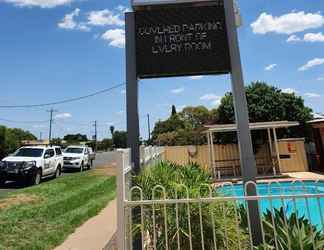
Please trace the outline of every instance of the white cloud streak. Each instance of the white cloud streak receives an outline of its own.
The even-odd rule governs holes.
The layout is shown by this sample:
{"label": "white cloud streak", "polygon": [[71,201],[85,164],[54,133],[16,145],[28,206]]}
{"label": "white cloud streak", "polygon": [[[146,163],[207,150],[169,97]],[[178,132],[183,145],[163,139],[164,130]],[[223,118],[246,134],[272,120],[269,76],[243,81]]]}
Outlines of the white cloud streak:
{"label": "white cloud streak", "polygon": [[219,106],[221,102],[221,96],[219,96],[213,93],[210,93],[206,94],[200,97],[200,100],[207,101],[209,101],[211,106]]}
{"label": "white cloud streak", "polygon": [[267,66],[266,66],[264,70],[267,71],[272,71],[276,66],[277,68],[277,64],[271,64]]}
{"label": "white cloud streak", "polygon": [[56,115],[55,114],[55,119],[67,119],[72,117],[73,116],[69,113],[61,113]]}
{"label": "white cloud streak", "polygon": [[89,31],[90,30],[88,26],[84,23],[78,23],[75,21],[75,17],[78,17],[80,14],[80,10],[81,9],[77,8],[72,12],[70,13],[65,15],[63,19],[58,23],[58,27],[62,29],[71,30]]}
{"label": "white cloud streak", "polygon": [[125,46],[125,30],[121,29],[109,29],[111,30],[107,30],[104,34],[102,34],[101,38],[109,43],[110,46],[120,48],[124,48]]}
{"label": "white cloud streak", "polygon": [[313,43],[318,42],[324,42],[324,36],[322,32],[318,32],[320,33],[306,33],[302,38],[295,35],[292,35],[288,37],[287,41],[288,43],[297,42],[309,42]]}
{"label": "white cloud streak", "polygon": [[281,92],[288,94],[298,93],[299,92],[292,88],[286,88],[281,90],[283,91]]}
{"label": "white cloud streak", "polygon": [[314,67],[317,66],[324,64],[324,58],[315,58],[309,61],[304,65],[298,68],[298,71],[304,71],[309,70],[309,69]]}
{"label": "white cloud streak", "polygon": [[125,24],[123,19],[119,13],[118,14],[114,14],[111,10],[107,9],[103,9],[105,10],[95,11],[91,11],[88,16],[88,23],[89,25],[98,26],[104,26],[109,25],[122,26]]}
{"label": "white cloud streak", "polygon": [[255,34],[265,34],[270,33],[287,34],[289,35],[295,33],[304,31],[308,29],[321,28],[324,24],[324,17],[319,13],[306,13],[303,11],[299,12],[293,12],[286,14],[277,17],[270,14],[265,13],[265,12],[260,15],[251,25],[252,29]]}
{"label": "white cloud streak", "polygon": [[286,41],[289,43],[298,42],[302,41],[302,39],[296,35],[290,35]]}
{"label": "white cloud streak", "polygon": [[310,93],[305,93],[304,96],[308,98],[317,98],[321,97],[321,95],[316,93],[314,93],[308,92]]}
{"label": "white cloud streak", "polygon": [[[59,6],[66,5],[71,3],[75,0],[2,0],[2,1],[13,4],[16,6],[21,7],[32,7],[49,8],[53,8]],[[1,0],[0,1],[1,3]]]}
{"label": "white cloud streak", "polygon": [[171,92],[173,94],[180,94],[180,93],[184,92],[184,88],[182,87],[180,88],[172,89]]}

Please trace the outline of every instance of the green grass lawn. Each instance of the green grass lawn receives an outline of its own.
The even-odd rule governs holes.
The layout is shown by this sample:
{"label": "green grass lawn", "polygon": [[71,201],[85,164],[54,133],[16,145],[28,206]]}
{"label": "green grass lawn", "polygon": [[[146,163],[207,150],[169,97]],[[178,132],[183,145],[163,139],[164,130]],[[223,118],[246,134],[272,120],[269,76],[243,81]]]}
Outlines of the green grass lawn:
{"label": "green grass lawn", "polygon": [[73,233],[75,229],[87,220],[100,212],[100,210],[106,206],[110,200],[114,199],[116,190],[115,177],[111,177],[104,175],[104,173],[89,171],[90,172],[78,173],[43,183],[41,185],[28,188],[12,193],[4,199],[0,200],[0,249],[22,249],[26,250],[51,249],[63,242],[69,234]]}

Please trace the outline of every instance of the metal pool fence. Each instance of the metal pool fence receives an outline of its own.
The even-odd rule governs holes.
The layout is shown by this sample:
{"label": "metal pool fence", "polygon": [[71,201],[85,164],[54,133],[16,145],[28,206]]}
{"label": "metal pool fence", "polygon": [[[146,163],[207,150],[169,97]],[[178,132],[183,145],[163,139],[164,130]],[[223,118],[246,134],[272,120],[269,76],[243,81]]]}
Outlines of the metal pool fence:
{"label": "metal pool fence", "polygon": [[[276,181],[271,182],[263,186],[267,190],[266,194],[255,196],[245,196],[237,193],[237,187],[230,183],[224,183],[220,185],[202,185],[199,190],[192,190],[181,184],[177,185],[171,190],[158,185],[151,190],[143,190],[139,187],[125,188],[125,178],[130,171],[119,171],[124,177],[119,176],[119,194],[124,198],[119,201],[118,212],[118,249],[132,249],[134,240],[140,241],[143,249],[155,250],[160,249],[211,250],[226,249],[230,250],[239,249],[269,249],[274,250],[324,249],[324,222],[323,218],[324,194],[319,181],[310,183],[302,181],[294,181],[287,187]],[[262,238],[258,245],[254,244],[252,232],[254,226],[249,223],[251,216],[259,216],[261,221],[261,232]],[[256,201],[259,206],[259,214],[250,214],[247,206],[249,201]],[[254,182],[245,183],[244,190],[250,185],[256,185]]]}

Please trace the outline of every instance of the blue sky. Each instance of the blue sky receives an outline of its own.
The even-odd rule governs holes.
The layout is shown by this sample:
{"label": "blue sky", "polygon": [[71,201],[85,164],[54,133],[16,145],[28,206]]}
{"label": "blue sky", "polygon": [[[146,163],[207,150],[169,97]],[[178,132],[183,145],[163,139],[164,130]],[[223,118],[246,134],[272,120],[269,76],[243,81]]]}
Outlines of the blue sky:
{"label": "blue sky", "polygon": [[[121,83],[125,81],[124,29],[123,14],[129,7],[128,1],[76,0],[0,0],[0,105],[31,104],[49,102],[85,95]],[[243,25],[239,30],[239,35],[245,82],[262,80],[285,90],[303,96],[306,104],[318,112],[324,113],[324,2],[312,0],[240,0],[239,4],[243,18]],[[215,107],[224,93],[230,90],[229,76],[209,76],[205,77],[144,80],[140,82],[140,124],[142,137],[147,138],[146,114],[150,113],[153,122],[168,116],[171,104],[175,104],[180,109],[185,105],[205,105],[210,108]],[[99,138],[107,137],[110,124],[115,124],[116,129],[125,129],[125,94],[122,87],[109,93],[78,102],[54,106],[59,111],[55,114],[54,137],[70,133],[82,132],[89,135],[93,134],[92,121],[98,120]],[[13,121],[0,121],[0,123],[12,127],[20,127],[29,130],[38,136],[41,131],[46,138],[48,131],[48,123],[39,121],[48,121],[48,107],[28,109],[0,109],[0,118]]]}

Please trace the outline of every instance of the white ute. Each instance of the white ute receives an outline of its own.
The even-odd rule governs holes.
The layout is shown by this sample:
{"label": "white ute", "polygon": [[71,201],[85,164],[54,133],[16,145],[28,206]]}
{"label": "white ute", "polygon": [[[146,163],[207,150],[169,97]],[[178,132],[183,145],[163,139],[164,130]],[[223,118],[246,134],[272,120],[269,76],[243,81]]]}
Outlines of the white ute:
{"label": "white ute", "polygon": [[89,148],[86,146],[69,146],[64,150],[63,154],[64,158],[64,168],[76,168],[83,172],[86,166],[89,170],[92,167],[89,154]]}
{"label": "white ute", "polygon": [[51,177],[60,177],[63,164],[63,156],[60,147],[52,146],[26,146],[20,148],[13,154],[3,159],[0,163],[0,185],[4,185],[6,181],[13,180],[21,180],[28,183],[28,184],[37,185],[40,183],[42,178]]}

